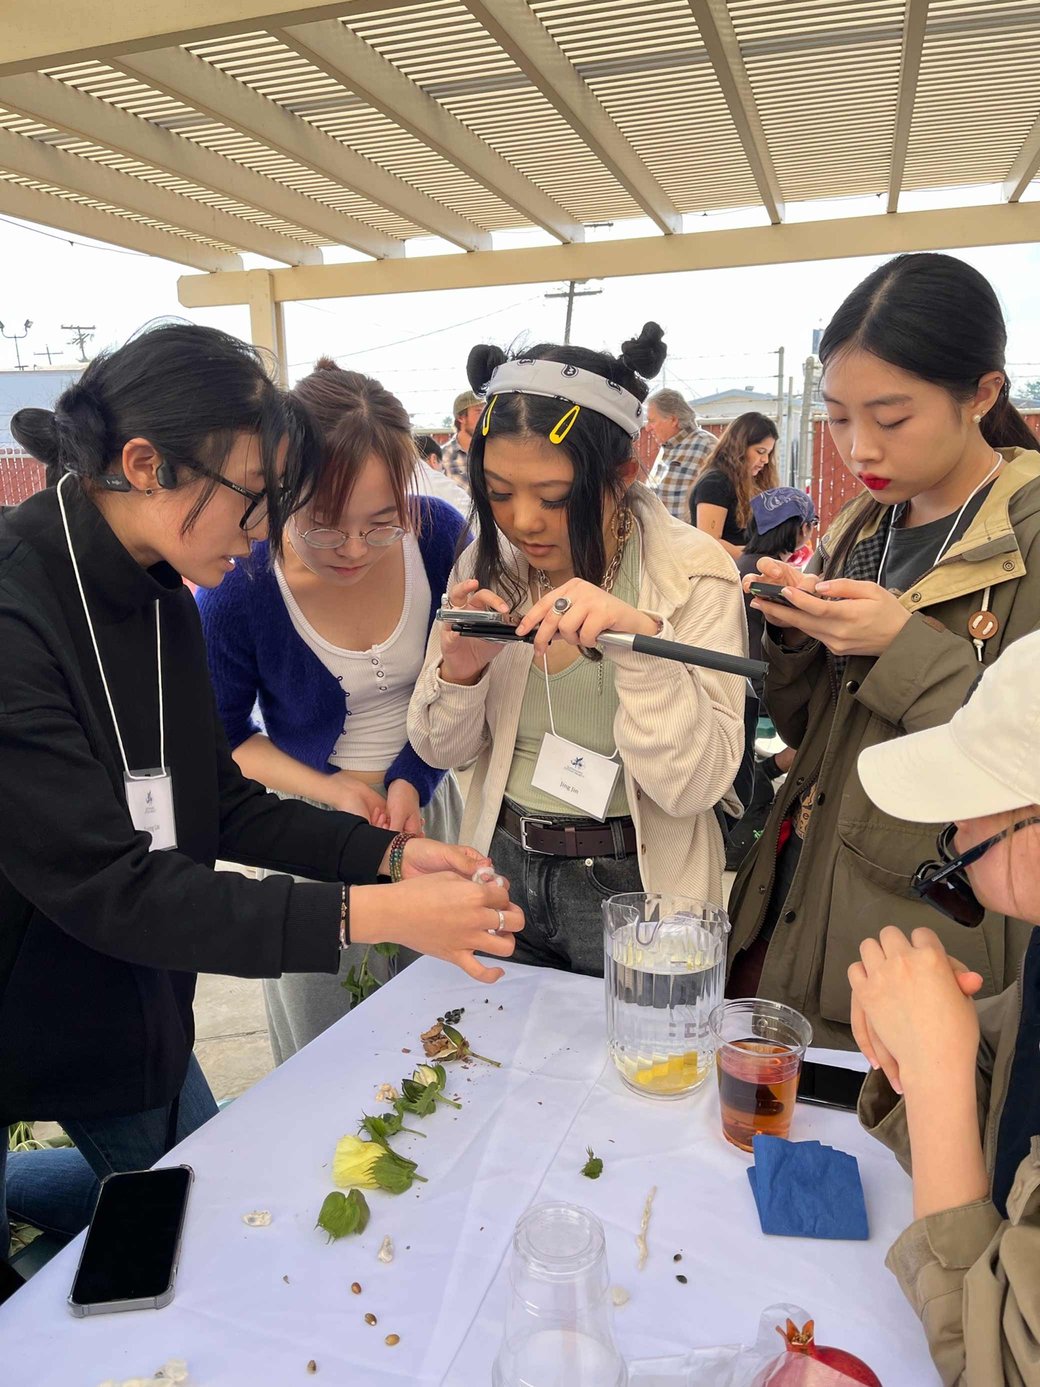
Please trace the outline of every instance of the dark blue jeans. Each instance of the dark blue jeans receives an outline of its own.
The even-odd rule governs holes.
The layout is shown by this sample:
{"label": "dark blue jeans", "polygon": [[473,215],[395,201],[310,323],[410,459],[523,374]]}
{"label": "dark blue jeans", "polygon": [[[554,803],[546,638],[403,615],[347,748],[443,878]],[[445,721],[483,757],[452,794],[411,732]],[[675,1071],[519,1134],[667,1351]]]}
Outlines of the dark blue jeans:
{"label": "dark blue jeans", "polygon": [[603,976],[603,933],[602,902],[613,894],[643,891],[637,858],[634,854],[623,857],[569,858],[527,852],[500,827],[493,836],[490,855],[496,869],[510,880],[510,898],[525,912],[525,929],[516,936],[516,949],[511,961],[557,968],[595,976]]}
{"label": "dark blue jeans", "polygon": [[[88,1224],[96,1201],[100,1178],[115,1172],[149,1168],[166,1153],[169,1110],[168,1106],[122,1117],[61,1121],[63,1127],[77,1147],[19,1153],[7,1153],[7,1128],[0,1128],[0,1257],[6,1257],[9,1244],[9,1219],[26,1223],[63,1238],[72,1238]],[[216,1114],[218,1108],[200,1067],[192,1055],[180,1095],[175,1138],[178,1143]]]}

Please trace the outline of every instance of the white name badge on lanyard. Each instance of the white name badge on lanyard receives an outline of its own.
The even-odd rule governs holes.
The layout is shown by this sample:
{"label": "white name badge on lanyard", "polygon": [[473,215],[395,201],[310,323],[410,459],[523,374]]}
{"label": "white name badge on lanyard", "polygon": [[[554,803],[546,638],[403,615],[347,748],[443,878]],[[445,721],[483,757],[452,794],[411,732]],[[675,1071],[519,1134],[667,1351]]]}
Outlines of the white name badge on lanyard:
{"label": "white name badge on lanyard", "polygon": [[169,850],[177,847],[171,773],[165,768],[156,768],[124,774],[126,799],[134,829],[152,834],[150,851]]}
{"label": "white name badge on lanyard", "polygon": [[531,783],[588,816],[603,820],[621,768],[618,761],[583,747],[553,733],[545,733]]}

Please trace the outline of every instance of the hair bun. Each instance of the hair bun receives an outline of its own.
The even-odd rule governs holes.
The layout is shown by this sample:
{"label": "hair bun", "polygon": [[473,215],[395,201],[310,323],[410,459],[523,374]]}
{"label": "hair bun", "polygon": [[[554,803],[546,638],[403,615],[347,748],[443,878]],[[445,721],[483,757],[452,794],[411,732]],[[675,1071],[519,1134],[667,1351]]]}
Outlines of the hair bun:
{"label": "hair bun", "polygon": [[645,379],[651,379],[659,373],[665,361],[668,349],[663,339],[663,330],[655,321],[645,323],[638,337],[623,342],[620,357],[622,364]]}
{"label": "hair bun", "polygon": [[506,353],[499,347],[487,344],[473,346],[468,356],[466,366],[467,378],[472,389],[477,393],[482,393],[495,370],[507,360]]}
{"label": "hair bun", "polygon": [[58,463],[59,441],[56,420],[52,410],[33,407],[26,407],[15,412],[11,417],[10,426],[13,437],[33,458],[48,467],[53,467]]}
{"label": "hair bun", "polygon": [[342,370],[331,356],[323,355],[315,362],[314,371],[332,372]]}

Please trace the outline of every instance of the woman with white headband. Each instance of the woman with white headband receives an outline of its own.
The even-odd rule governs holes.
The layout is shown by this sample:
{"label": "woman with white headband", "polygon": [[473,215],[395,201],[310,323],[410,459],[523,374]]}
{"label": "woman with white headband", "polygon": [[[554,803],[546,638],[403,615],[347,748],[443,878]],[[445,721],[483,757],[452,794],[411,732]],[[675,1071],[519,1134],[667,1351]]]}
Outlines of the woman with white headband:
{"label": "woman with white headband", "polygon": [[660,636],[737,655],[747,648],[737,569],[712,539],[677,520],[640,484],[632,445],[644,422],[645,379],[659,372],[666,352],[659,326],[649,323],[617,358],[578,347],[541,345],[509,360],[497,347],[474,347],[468,362],[469,380],[487,402],[468,457],[478,539],[460,558],[448,597],[452,607],[495,612],[518,622],[518,635],[536,631],[534,642],[504,645],[463,637],[442,624],[435,628],[411,705],[407,731],[417,753],[430,764],[450,769],[478,758],[461,828],[464,839],[489,852],[527,912],[527,927],[514,959],[595,974],[602,973],[601,901],[613,893],[642,890],[676,892],[720,903],[723,843],[713,806],[729,796],[743,751],[744,680],[609,648],[601,658],[595,640],[605,630]]}
{"label": "woman with white headband", "polygon": [[[849,968],[855,1037],[874,1068],[860,1098],[860,1118],[912,1173],[915,1221],[893,1245],[886,1262],[920,1316],[943,1384],[960,1387],[1035,1386],[1040,1382],[1040,930],[1033,928],[1016,985],[976,1006],[968,999],[982,987],[982,976],[949,958],[933,929],[887,929],[860,945],[861,960]],[[872,802],[892,816],[923,825],[954,820],[938,837],[937,858],[919,867],[910,889],[962,928],[977,930],[987,910],[1040,925],[1040,633],[1014,641],[984,675],[977,689],[949,723],[865,750],[859,757],[859,777]]]}

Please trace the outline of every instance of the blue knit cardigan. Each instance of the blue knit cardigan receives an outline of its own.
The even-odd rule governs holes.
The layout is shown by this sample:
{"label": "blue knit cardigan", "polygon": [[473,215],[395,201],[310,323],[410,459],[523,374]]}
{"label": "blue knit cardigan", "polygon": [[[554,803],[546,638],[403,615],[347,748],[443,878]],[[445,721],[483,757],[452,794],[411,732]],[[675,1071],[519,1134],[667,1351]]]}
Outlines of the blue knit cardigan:
{"label": "blue knit cardigan", "polygon": [[[265,541],[254,545],[251,559],[238,565],[215,589],[198,589],[197,596],[219,712],[233,750],[257,732],[264,732],[280,750],[312,768],[332,775],[339,769],[328,762],[344,726],[344,693],[341,685],[297,633],[281,593]],[[417,539],[432,595],[427,635],[452,568],[457,542],[466,525],[454,508],[434,498],[418,497],[420,520]],[[402,778],[416,787],[422,807],[427,805],[445,773],[423,762],[407,741],[386,772],[385,785]]]}

